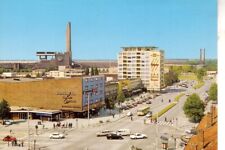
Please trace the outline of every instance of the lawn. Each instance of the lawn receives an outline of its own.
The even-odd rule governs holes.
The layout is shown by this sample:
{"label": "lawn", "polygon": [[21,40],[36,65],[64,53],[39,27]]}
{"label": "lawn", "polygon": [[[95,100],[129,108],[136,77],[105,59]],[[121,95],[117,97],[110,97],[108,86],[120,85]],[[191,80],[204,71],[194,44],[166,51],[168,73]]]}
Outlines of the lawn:
{"label": "lawn", "polygon": [[183,75],[185,74],[179,75],[178,79],[179,77],[179,80],[196,80],[197,81],[198,80],[196,75],[193,73],[194,74],[189,74]]}

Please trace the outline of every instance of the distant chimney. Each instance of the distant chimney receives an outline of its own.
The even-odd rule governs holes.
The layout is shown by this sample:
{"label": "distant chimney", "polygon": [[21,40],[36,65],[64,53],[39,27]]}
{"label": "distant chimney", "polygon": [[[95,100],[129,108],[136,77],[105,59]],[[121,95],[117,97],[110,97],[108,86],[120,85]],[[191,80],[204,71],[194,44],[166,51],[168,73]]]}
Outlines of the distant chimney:
{"label": "distant chimney", "polygon": [[71,52],[71,24],[72,23],[68,22],[66,32],[66,52]]}
{"label": "distant chimney", "polygon": [[202,49],[200,49],[200,58],[199,62],[201,65],[202,61]]}
{"label": "distant chimney", "polygon": [[203,60],[203,64],[205,64],[205,47],[204,49]]}

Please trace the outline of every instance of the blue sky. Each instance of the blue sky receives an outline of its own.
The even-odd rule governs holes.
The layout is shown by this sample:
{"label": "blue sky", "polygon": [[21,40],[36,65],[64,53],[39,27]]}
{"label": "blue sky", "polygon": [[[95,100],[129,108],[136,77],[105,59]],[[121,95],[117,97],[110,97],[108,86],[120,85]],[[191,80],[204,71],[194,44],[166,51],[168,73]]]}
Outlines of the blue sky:
{"label": "blue sky", "polygon": [[116,59],[119,51],[121,51],[121,47],[128,46],[156,46],[165,51],[165,58],[199,58],[199,48],[206,48],[206,58],[217,58],[217,4],[216,0],[127,0],[19,0],[0,0],[0,60],[5,60],[26,59],[33,60],[37,59],[35,55],[36,51],[65,51],[65,34],[67,21],[70,21],[72,29],[72,50],[74,59]]}

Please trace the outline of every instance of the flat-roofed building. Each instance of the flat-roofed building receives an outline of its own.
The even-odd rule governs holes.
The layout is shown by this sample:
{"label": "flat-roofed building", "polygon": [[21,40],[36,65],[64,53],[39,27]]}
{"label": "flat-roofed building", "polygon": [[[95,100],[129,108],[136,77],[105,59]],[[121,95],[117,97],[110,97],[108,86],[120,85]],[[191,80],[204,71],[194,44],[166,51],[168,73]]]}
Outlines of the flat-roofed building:
{"label": "flat-roofed building", "polygon": [[142,82],[149,92],[150,91],[160,91],[164,86],[164,51],[160,50],[159,51],[157,47],[122,47],[122,51],[119,53],[118,58],[118,78],[119,80],[124,79],[132,79],[139,78],[143,81]]}
{"label": "flat-roofed building", "polygon": [[60,110],[67,116],[72,115],[79,116],[83,116],[87,114],[88,106],[87,107],[88,101],[88,96],[86,92],[88,90],[94,89],[94,92],[90,93],[89,97],[90,107],[91,110],[95,109],[96,111],[101,108],[104,104],[104,86],[105,81],[104,80],[104,76],[101,75],[97,76],[89,76],[61,79],[33,80],[21,79],[17,81],[6,79],[0,79],[0,100],[4,99],[8,101],[10,106],[31,107],[49,110]]}

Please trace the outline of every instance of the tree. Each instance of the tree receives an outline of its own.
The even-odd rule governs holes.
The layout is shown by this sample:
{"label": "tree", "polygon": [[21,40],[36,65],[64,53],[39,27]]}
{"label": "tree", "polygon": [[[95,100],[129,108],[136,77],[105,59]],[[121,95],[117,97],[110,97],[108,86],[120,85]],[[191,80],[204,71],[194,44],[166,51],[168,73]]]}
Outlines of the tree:
{"label": "tree", "polygon": [[122,85],[120,83],[118,86],[118,92],[117,99],[118,103],[121,103],[125,101],[125,96],[122,89]]}
{"label": "tree", "polygon": [[3,99],[0,103],[0,119],[8,119],[10,116],[10,110],[11,110],[7,101]]}
{"label": "tree", "polygon": [[4,71],[4,68],[0,68],[0,73],[1,75]]}
{"label": "tree", "polygon": [[94,75],[99,75],[99,73],[97,67],[95,67],[94,70]]}
{"label": "tree", "polygon": [[184,72],[188,73],[186,72],[192,72],[193,70],[193,66],[187,65],[186,65],[182,66],[183,73]]}
{"label": "tree", "polygon": [[94,69],[95,68],[91,67],[91,75],[94,75]]}
{"label": "tree", "polygon": [[201,121],[201,120],[204,115],[204,104],[203,102],[198,95],[194,93],[195,94],[190,95],[187,99],[183,107],[184,112],[185,114],[190,120],[191,121],[196,123]]}
{"label": "tree", "polygon": [[36,75],[37,78],[40,78],[41,76],[42,75],[38,72]]}
{"label": "tree", "polygon": [[89,68],[86,68],[85,71],[85,75],[89,75]]}
{"label": "tree", "polygon": [[201,68],[199,69],[198,69],[196,73],[198,80],[202,81],[203,80],[203,76],[204,76],[206,71],[204,70],[206,69]]}
{"label": "tree", "polygon": [[216,101],[217,99],[217,84],[215,83],[213,83],[210,88],[209,91],[209,100],[211,100]]}
{"label": "tree", "polygon": [[178,82],[178,74],[177,73],[173,71],[169,71],[168,73],[165,73],[164,78],[166,86],[171,86],[173,83]]}

